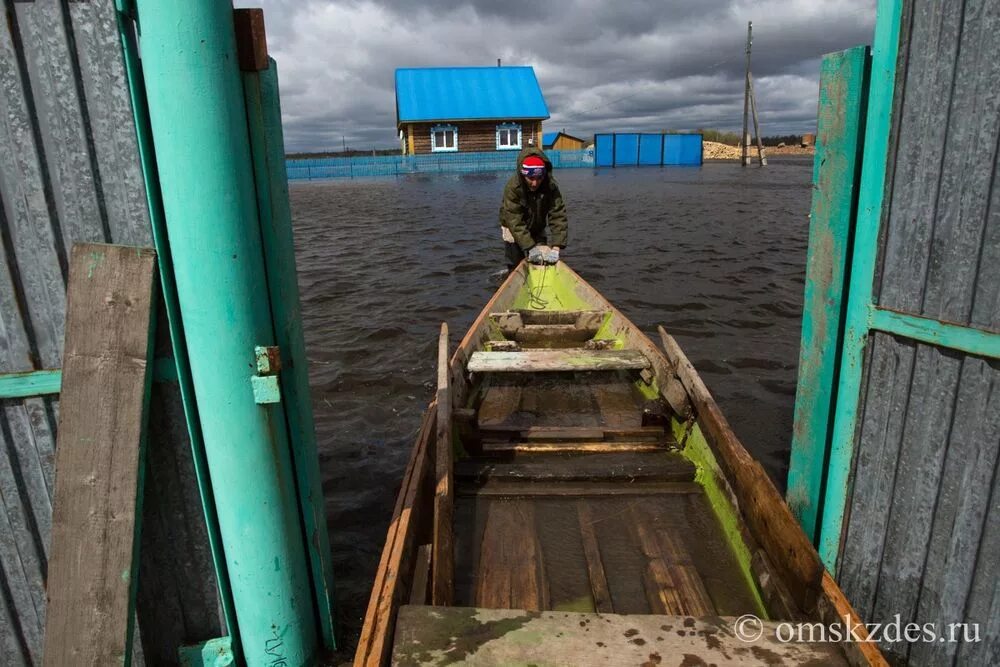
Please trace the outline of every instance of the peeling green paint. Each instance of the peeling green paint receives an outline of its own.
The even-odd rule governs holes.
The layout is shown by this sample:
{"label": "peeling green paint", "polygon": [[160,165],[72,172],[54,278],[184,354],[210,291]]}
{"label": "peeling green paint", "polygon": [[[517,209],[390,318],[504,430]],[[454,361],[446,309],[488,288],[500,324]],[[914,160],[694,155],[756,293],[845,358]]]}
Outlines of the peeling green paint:
{"label": "peeling green paint", "polygon": [[791,453],[786,500],[807,536],[815,543],[821,495],[826,475],[826,462],[832,428],[837,376],[846,306],[846,290],[850,272],[854,220],[856,215],[867,100],[869,48],[860,46],[825,56],[822,62],[818,127],[814,167],[801,340]]}
{"label": "peeling green paint", "polygon": [[[682,454],[697,467],[695,482],[702,486],[707,500],[719,522],[724,537],[737,561],[742,575],[756,607],[755,613],[760,619],[768,620],[767,610],[751,568],[752,555],[742,537],[741,528],[743,522],[737,508],[734,507],[722,485],[722,475],[714,456],[698,424],[694,423],[687,437]],[[684,437],[685,423],[673,418],[672,430],[679,443]]]}
{"label": "peeling green paint", "polygon": [[88,270],[88,279],[92,279],[95,272],[104,261],[106,256],[100,252],[95,251],[90,253],[89,261],[87,266]]}
{"label": "peeling green paint", "polygon": [[537,266],[528,264],[525,284],[519,291],[510,309],[558,311],[563,310],[585,310],[593,306],[590,302],[579,295],[576,291],[577,282],[567,275],[562,264],[547,266]]}

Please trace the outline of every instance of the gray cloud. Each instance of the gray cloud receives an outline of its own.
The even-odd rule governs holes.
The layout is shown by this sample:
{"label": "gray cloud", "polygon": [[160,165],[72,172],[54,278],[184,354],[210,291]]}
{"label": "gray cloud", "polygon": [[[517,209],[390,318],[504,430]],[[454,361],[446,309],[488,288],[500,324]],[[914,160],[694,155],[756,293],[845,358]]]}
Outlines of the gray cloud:
{"label": "gray cloud", "polygon": [[291,151],[332,150],[345,143],[355,148],[396,146],[394,72],[399,67],[494,65],[499,57],[507,65],[533,65],[552,117],[545,125],[547,130],[563,129],[580,137],[606,131],[714,128],[734,131],[742,125],[745,22],[754,21],[753,73],[763,135],[798,133],[815,129],[820,56],[872,41],[876,0],[637,0],[626,3],[574,0],[558,3],[431,0],[417,4],[404,0],[325,2],[317,0],[237,0],[237,6],[263,6],[270,53],[278,63],[286,146]]}

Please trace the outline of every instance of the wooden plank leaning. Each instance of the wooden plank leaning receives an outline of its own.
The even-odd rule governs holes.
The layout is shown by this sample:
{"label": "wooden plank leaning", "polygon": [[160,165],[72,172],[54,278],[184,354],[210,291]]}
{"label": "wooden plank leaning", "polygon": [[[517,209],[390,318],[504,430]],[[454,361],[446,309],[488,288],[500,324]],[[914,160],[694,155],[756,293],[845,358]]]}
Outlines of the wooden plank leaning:
{"label": "wooden plank leaning", "polygon": [[437,404],[437,437],[435,454],[436,470],[436,479],[434,509],[431,600],[433,605],[451,605],[453,598],[454,564],[453,535],[453,508],[454,504],[452,446],[452,405],[450,385],[448,349],[448,328],[446,323],[442,323],[439,339]]}
{"label": "wooden plank leaning", "polygon": [[715,451],[719,463],[732,485],[739,504],[739,509],[745,518],[753,535],[761,544],[787,585],[794,600],[804,612],[814,610],[821,588],[824,568],[816,552],[764,470],[743,447],[698,374],[674,339],[660,326],[658,330],[667,356],[688,392],[698,415],[698,421]]}
{"label": "wooden plank leaning", "polygon": [[144,463],[145,430],[150,392],[156,258],[153,249],[81,243],[71,249],[52,526],[52,543],[47,585],[48,604],[44,645],[44,665],[69,665],[130,664],[137,574]]}

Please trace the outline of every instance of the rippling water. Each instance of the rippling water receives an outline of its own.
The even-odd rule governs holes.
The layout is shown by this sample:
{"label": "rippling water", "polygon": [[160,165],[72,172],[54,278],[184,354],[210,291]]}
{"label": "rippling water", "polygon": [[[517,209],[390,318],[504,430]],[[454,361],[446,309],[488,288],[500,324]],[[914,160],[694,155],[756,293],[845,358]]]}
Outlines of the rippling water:
{"label": "rippling water", "polygon": [[[400,179],[292,183],[291,195],[311,383],[345,650],[354,649],[394,501],[421,415],[434,393],[437,335],[441,321],[447,321],[455,345],[496,288],[488,277],[504,265],[497,221],[498,204],[508,174],[414,176]],[[656,341],[656,326],[663,323],[685,350],[746,446],[783,490],[790,444],[810,203],[811,160],[786,160],[762,169],[717,162],[700,167],[558,171],[570,218],[570,242],[561,257]]]}

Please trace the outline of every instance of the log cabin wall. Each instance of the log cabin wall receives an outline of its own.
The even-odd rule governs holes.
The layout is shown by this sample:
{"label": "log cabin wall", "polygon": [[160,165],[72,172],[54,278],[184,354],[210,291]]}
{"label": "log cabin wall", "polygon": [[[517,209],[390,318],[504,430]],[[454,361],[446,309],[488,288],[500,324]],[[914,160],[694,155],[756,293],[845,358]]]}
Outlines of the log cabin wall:
{"label": "log cabin wall", "polygon": [[458,129],[458,152],[481,152],[496,151],[496,132],[499,125],[514,123],[521,125],[522,139],[522,147],[527,146],[529,141],[540,148],[542,133],[542,121],[515,119],[501,119],[485,121],[441,121],[429,123],[409,123],[404,125],[405,143],[414,155],[431,153],[431,128],[438,125],[455,125]]}

